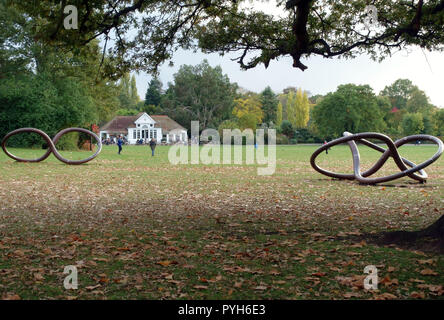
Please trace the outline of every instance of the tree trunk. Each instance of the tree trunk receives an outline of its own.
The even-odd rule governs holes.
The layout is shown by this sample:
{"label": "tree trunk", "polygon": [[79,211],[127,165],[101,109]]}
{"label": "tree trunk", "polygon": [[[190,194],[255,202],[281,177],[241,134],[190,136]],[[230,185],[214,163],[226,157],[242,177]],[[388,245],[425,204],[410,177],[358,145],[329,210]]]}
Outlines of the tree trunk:
{"label": "tree trunk", "polygon": [[384,244],[397,244],[418,245],[422,242],[424,242],[430,246],[431,245],[440,252],[444,252],[444,214],[439,219],[432,224],[426,228],[418,231],[398,231],[385,233],[381,239]]}

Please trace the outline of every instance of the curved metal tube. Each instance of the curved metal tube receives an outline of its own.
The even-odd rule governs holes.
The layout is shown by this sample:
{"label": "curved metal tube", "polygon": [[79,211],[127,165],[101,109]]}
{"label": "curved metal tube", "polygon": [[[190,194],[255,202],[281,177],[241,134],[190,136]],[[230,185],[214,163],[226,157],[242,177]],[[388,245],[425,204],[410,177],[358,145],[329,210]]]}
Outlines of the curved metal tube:
{"label": "curved metal tube", "polygon": [[[98,156],[102,149],[102,144],[99,137],[94,133],[88,130],[81,128],[68,128],[61,131],[52,139],[44,132],[38,129],[32,128],[22,128],[13,131],[7,134],[3,139],[1,143],[3,151],[7,154],[6,155],[15,160],[21,162],[40,162],[48,158],[52,152],[56,158],[62,162],[69,165],[78,165],[86,163],[92,160]],[[60,155],[55,146],[61,137],[65,134],[70,132],[80,132],[85,133],[93,137],[97,141],[98,145],[97,151],[92,155],[86,159],[78,160],[70,160],[65,158]],[[6,148],[6,144],[10,137],[23,132],[33,133],[37,133],[45,140],[48,145],[48,149],[45,154],[38,158],[34,159],[24,159],[16,156],[10,153]]]}
{"label": "curved metal tube", "polygon": [[[343,137],[332,141],[322,146],[313,153],[310,160],[311,165],[315,170],[324,175],[334,178],[353,180],[357,180],[363,184],[376,184],[391,181],[406,176],[421,182],[426,182],[428,177],[426,173],[423,169],[437,160],[443,152],[443,143],[439,138],[428,135],[413,135],[405,137],[394,142],[387,136],[383,134],[372,132],[353,134],[345,132]],[[320,168],[316,163],[316,159],[319,154],[329,148],[347,142],[351,150],[353,157],[353,174],[336,173]],[[400,156],[397,148],[409,142],[419,140],[428,140],[438,145],[438,150],[431,158],[418,165]],[[383,153],[381,157],[371,168],[366,171],[361,173],[360,168],[360,155],[355,140],[373,149]],[[377,172],[385,163],[391,156],[401,172],[387,176],[372,178],[366,178]],[[389,149],[385,149],[365,139],[377,139],[386,143]]]}

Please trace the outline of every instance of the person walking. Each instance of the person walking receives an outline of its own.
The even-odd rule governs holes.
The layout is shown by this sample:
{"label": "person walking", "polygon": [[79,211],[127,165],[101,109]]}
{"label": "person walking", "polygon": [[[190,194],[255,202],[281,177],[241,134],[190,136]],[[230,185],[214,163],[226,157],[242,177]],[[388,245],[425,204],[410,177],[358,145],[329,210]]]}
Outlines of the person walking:
{"label": "person walking", "polygon": [[121,137],[122,136],[119,136],[117,141],[118,149],[118,153],[120,156],[122,149],[123,141]]}
{"label": "person walking", "polygon": [[153,138],[152,138],[149,143],[152,153],[152,156],[154,156],[154,154],[156,146],[156,140]]}
{"label": "person walking", "polygon": [[[327,140],[324,140],[324,143],[322,144],[326,145],[328,143]],[[328,152],[329,148],[326,149],[326,154],[328,154]]]}

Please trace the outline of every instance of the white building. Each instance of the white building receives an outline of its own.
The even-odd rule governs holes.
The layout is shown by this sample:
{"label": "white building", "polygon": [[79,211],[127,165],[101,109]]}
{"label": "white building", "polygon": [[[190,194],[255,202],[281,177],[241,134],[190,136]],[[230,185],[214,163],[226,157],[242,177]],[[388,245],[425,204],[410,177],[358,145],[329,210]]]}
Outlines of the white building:
{"label": "white building", "polygon": [[188,139],[187,130],[177,123],[177,122],[165,115],[154,115],[150,116],[146,113],[142,112],[135,116],[118,116],[100,128],[100,137],[102,140],[109,139],[115,140],[120,135],[126,138],[130,144],[136,144],[138,140],[147,143],[153,138],[159,143],[161,142],[172,143],[187,143]]}

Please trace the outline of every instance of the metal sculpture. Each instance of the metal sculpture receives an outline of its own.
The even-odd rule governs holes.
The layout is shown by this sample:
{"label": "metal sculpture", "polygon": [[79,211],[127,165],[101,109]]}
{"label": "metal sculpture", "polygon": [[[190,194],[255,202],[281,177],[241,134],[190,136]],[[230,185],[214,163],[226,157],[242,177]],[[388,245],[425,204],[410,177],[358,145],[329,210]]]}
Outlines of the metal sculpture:
{"label": "metal sculpture", "polygon": [[[314,152],[310,160],[311,165],[315,170],[324,175],[334,178],[352,180],[356,180],[363,184],[374,184],[387,182],[407,176],[422,183],[426,182],[428,175],[423,169],[437,160],[441,155],[443,151],[443,143],[439,138],[428,135],[413,135],[405,137],[394,142],[386,135],[372,132],[353,134],[345,132],[343,137],[337,139],[325,144]],[[351,150],[353,157],[353,166],[354,174],[335,173],[321,168],[316,164],[316,158],[322,152],[334,146],[343,143],[347,143]],[[430,141],[438,146],[437,152],[429,159],[418,165],[400,156],[397,149],[410,141],[426,140]],[[382,153],[381,157],[371,168],[366,171],[361,173],[360,168],[360,156],[356,141]],[[383,177],[366,178],[377,172],[385,163],[391,156],[401,172]],[[389,149],[385,149],[365,139],[377,139],[386,143]]]}
{"label": "metal sculpture", "polygon": [[[22,128],[13,131],[7,134],[2,141],[2,148],[5,153],[11,158],[17,161],[22,162],[40,162],[48,158],[52,152],[56,158],[62,162],[69,165],[78,165],[86,163],[92,160],[98,156],[102,149],[102,144],[99,137],[94,133],[88,130],[81,128],[68,128],[61,131],[52,139],[44,132],[38,129],[32,128]],[[97,141],[98,145],[97,151],[92,155],[86,159],[78,160],[70,160],[63,157],[60,154],[57,150],[55,145],[56,145],[61,136],[70,132],[80,132],[85,133],[93,137]],[[6,145],[9,138],[15,135],[23,132],[36,133],[40,135],[44,139],[48,145],[48,149],[44,155],[39,158],[35,159],[26,159],[20,158],[12,154],[7,150]]]}

